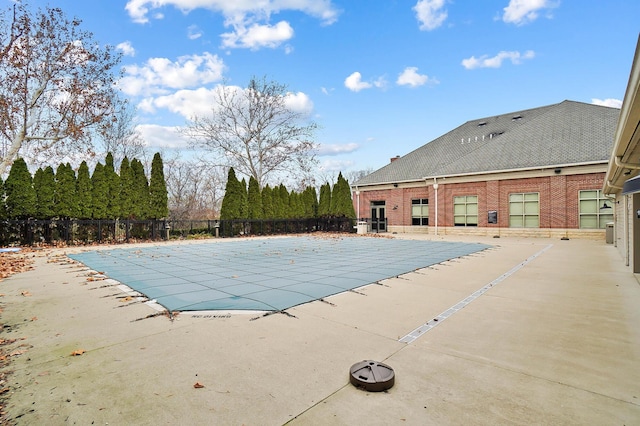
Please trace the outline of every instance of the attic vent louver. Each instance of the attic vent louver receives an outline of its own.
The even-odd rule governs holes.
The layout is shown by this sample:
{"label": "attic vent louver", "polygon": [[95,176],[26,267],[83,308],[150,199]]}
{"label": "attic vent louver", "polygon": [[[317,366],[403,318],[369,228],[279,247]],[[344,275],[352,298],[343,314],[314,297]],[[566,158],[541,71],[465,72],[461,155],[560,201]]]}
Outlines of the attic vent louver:
{"label": "attic vent louver", "polygon": [[478,127],[481,127],[486,125],[487,123],[483,121],[483,122],[478,123]]}
{"label": "attic vent louver", "polygon": [[522,115],[516,115],[512,117],[512,121],[517,121],[521,119],[522,117]]}

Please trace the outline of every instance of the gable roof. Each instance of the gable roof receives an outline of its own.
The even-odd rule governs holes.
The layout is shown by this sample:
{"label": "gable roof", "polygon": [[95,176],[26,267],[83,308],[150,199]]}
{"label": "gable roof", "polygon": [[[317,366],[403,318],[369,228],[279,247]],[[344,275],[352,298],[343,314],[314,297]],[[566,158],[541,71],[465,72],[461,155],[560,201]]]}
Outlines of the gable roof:
{"label": "gable roof", "polygon": [[424,178],[525,169],[543,168],[576,164],[608,162],[613,142],[613,138],[620,109],[565,100],[561,103],[469,121],[355,182],[357,186],[424,180]]}

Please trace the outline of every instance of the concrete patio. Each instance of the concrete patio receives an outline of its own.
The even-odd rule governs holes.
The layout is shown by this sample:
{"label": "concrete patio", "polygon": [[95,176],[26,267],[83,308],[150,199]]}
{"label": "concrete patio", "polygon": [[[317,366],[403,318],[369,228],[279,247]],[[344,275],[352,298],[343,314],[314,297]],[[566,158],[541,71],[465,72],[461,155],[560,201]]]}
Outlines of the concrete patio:
{"label": "concrete patio", "polygon": [[[640,286],[612,246],[596,240],[505,239],[396,235],[401,238],[478,242],[493,245],[491,249],[327,298],[288,309],[285,314],[205,312],[179,314],[173,320],[128,297],[106,280],[92,280],[85,269],[63,255],[83,249],[45,250],[36,255],[35,269],[1,281],[3,339],[20,338],[13,345],[21,353],[12,357],[8,417],[18,424],[214,424],[226,425],[479,424],[638,424],[640,415]],[[384,362],[395,370],[395,386],[383,393],[370,393],[349,384],[349,366],[368,359]],[[454,314],[442,317],[447,310],[485,286],[487,290]],[[444,318],[407,344],[400,340],[424,324],[434,324],[434,318]]]}

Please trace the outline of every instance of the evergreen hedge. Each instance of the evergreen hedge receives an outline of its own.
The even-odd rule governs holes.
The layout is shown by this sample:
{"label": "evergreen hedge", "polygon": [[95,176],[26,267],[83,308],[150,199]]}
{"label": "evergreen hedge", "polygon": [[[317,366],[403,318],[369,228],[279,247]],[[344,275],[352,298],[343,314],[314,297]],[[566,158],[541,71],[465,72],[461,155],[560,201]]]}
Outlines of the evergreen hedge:
{"label": "evergreen hedge", "polygon": [[157,152],[153,159],[150,186],[146,176],[143,165],[137,158],[130,161],[125,157],[120,166],[120,174],[116,173],[113,162],[113,157],[110,153],[106,156],[105,164],[97,163],[91,176],[87,163],[83,160],[78,169],[77,175],[70,164],[60,164],[54,173],[53,167],[39,168],[32,177],[23,158],[18,158],[12,166],[5,184],[0,178],[0,217],[10,219],[112,219],[159,219],[168,216],[168,199],[161,156]]}
{"label": "evergreen hedge", "polygon": [[320,189],[320,198],[314,187],[307,187],[300,193],[288,190],[283,183],[272,188],[267,184],[264,188],[260,189],[257,181],[252,176],[249,181],[248,192],[245,187],[244,178],[240,183],[233,168],[229,168],[225,195],[223,199],[220,218],[224,220],[261,219],[267,220],[290,219],[339,218],[355,219],[356,215],[351,196],[350,186],[340,172],[332,191],[330,183],[323,184]]}

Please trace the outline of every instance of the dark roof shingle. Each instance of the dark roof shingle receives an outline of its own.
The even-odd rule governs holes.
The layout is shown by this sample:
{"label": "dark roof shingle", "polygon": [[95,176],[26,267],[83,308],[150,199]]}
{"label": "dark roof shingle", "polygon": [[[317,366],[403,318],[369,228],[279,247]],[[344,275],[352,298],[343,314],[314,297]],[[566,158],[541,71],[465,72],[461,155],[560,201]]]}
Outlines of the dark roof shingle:
{"label": "dark roof shingle", "polygon": [[619,114],[619,109],[566,100],[557,104],[468,121],[462,125],[388,164],[359,180],[355,185],[363,185],[420,180],[426,177],[432,177],[546,167],[595,162],[608,162],[613,142],[615,129]]}

